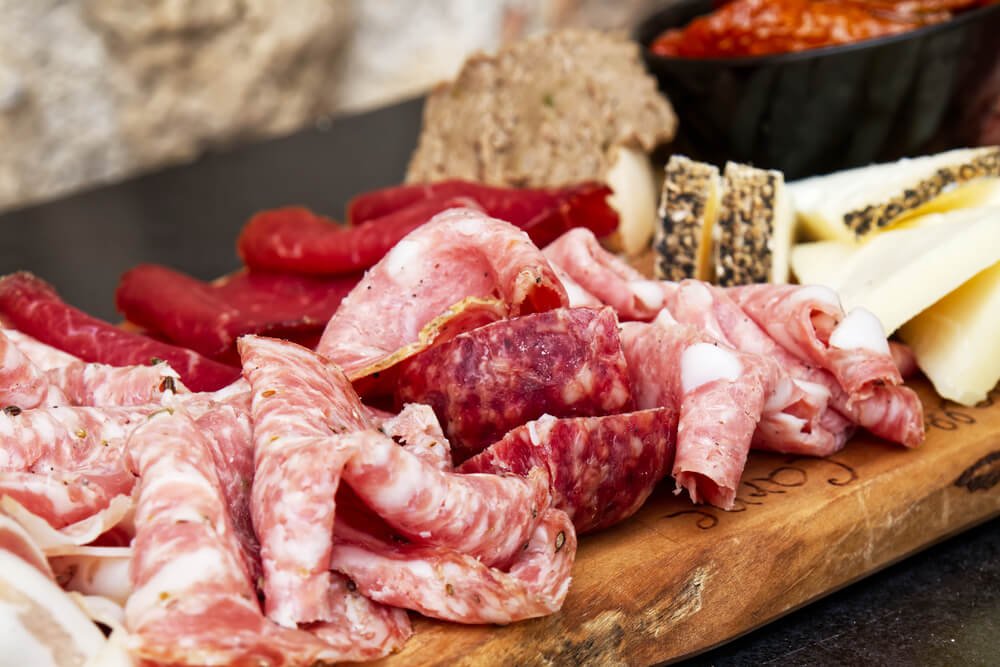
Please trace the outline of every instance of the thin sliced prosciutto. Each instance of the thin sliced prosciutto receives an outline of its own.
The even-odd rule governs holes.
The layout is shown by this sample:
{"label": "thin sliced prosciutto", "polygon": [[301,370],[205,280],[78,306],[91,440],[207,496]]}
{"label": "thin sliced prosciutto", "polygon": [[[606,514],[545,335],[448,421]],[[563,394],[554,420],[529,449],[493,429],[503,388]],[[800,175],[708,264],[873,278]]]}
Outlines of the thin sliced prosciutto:
{"label": "thin sliced prosciutto", "polygon": [[624,261],[604,249],[591,230],[579,228],[567,232],[544,248],[545,256],[585,291],[616,310],[620,317],[631,320],[651,320],[663,306],[663,294],[657,282],[648,279]]}
{"label": "thin sliced prosciutto", "polygon": [[245,568],[208,443],[193,421],[180,411],[160,413],[134,432],[129,442],[129,457],[140,481],[130,578],[134,590],[125,607],[125,623],[129,633],[129,648],[135,657],[170,664],[262,664],[275,665],[310,664],[319,660],[335,661],[345,659],[345,655],[306,632],[280,627],[267,620],[261,612],[250,576]]}
{"label": "thin sliced prosciutto", "polygon": [[464,473],[486,472],[526,475],[534,468],[544,466],[552,479],[553,506],[568,513],[578,533],[602,529],[621,521],[636,512],[656,485],[668,472],[674,457],[675,436],[677,431],[677,411],[673,406],[599,417],[557,418],[547,416],[514,429],[501,440],[467,461],[458,469]]}
{"label": "thin sliced prosciutto", "polygon": [[436,343],[495,320],[566,306],[567,297],[551,266],[525,233],[504,222],[467,209],[453,209],[440,214],[399,242],[363,279],[345,299],[328,324],[317,350],[342,368],[352,381],[382,371]]}
{"label": "thin sliced prosciutto", "polygon": [[602,415],[630,411],[632,404],[626,364],[618,334],[618,322],[612,309],[561,309],[497,322],[462,334],[403,362],[396,389],[399,401],[424,403],[432,406],[446,428],[456,459],[462,461],[503,437],[509,430],[545,414],[561,417]]}
{"label": "thin sliced prosciutto", "polygon": [[333,612],[329,595],[331,581],[328,566],[335,512],[335,497],[342,469],[355,445],[344,436],[369,427],[364,409],[346,377],[337,367],[325,363],[317,354],[290,342],[248,335],[238,341],[246,378],[251,387],[255,469],[251,503],[254,528],[260,540],[264,581],[265,607],[269,618],[289,628],[301,623],[332,620]]}
{"label": "thin sliced prosciutto", "polygon": [[353,491],[385,522],[410,541],[449,548],[473,557],[490,566],[504,567],[510,564],[534,531],[540,515],[550,505],[549,478],[544,465],[528,471],[525,477],[488,474],[459,474],[440,471],[375,430],[353,436],[358,441],[343,474]]}
{"label": "thin sliced prosciutto", "polygon": [[141,264],[122,275],[115,296],[117,308],[129,321],[161,336],[173,343],[187,347],[209,357],[236,362],[235,345],[237,337],[246,334],[260,334],[300,340],[311,335],[316,339],[342,300],[358,281],[358,274],[334,278],[323,278],[286,274],[237,272],[209,284],[160,265]]}
{"label": "thin sliced prosciutto", "polygon": [[339,523],[336,543],[331,556],[331,567],[348,576],[354,585],[368,596],[383,603],[415,610],[429,617],[470,624],[487,623],[505,624],[520,620],[547,615],[559,610],[568,592],[577,543],[573,526],[566,513],[550,508],[544,512],[536,528],[513,564],[505,571],[488,567],[475,558],[445,548],[387,542]]}
{"label": "thin sliced prosciutto", "polygon": [[63,302],[51,286],[30,273],[20,272],[0,277],[0,318],[4,323],[40,341],[87,361],[119,366],[147,364],[156,359],[167,361],[180,375],[185,384],[194,391],[211,391],[228,385],[240,375],[238,369],[215,362],[193,351],[164,343],[142,335],[126,331],[89,315]]}
{"label": "thin sliced prosciutto", "polygon": [[676,457],[673,466],[673,473],[678,489],[685,489],[694,502],[707,502],[723,509],[731,509],[755,431],[776,378],[773,365],[765,363],[760,357],[733,350],[697,330],[670,320],[665,310],[653,324],[629,323],[623,326],[622,336],[638,407],[677,406],[679,411]]}

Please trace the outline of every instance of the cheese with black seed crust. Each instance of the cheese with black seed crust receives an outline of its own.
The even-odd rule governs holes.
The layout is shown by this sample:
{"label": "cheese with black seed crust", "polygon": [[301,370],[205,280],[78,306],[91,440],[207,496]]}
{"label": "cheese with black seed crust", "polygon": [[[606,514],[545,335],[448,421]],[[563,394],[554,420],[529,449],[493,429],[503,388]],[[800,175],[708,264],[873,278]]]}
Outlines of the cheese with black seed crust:
{"label": "cheese with black seed crust", "polygon": [[654,244],[656,254],[655,271],[658,278],[676,281],[691,278],[707,281],[714,279],[712,234],[718,212],[721,186],[719,171],[715,166],[695,161],[683,156],[674,155],[666,166],[658,213],[658,222]]}
{"label": "cheese with black seed crust", "polygon": [[811,178],[789,184],[803,230],[810,238],[849,241],[862,239],[905,219],[934,212],[940,212],[979,205],[1000,186],[1000,181],[991,178],[987,183],[977,182],[981,179],[1000,176],[1000,146],[970,149],[959,149],[934,155],[869,166]]}
{"label": "cheese with black seed crust", "polygon": [[722,286],[730,286],[766,282],[783,283],[788,281],[788,262],[794,222],[794,209],[781,172],[761,169],[731,162],[726,165],[723,175],[723,190],[719,215],[714,229],[715,253],[714,258],[716,283]]}

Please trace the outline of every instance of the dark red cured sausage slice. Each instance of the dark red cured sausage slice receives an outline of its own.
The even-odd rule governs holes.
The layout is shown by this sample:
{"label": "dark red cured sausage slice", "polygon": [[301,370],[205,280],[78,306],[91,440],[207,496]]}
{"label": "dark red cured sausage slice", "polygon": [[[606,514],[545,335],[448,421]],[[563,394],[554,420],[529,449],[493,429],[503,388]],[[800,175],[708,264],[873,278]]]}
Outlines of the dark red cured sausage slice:
{"label": "dark red cured sausage slice", "polygon": [[377,431],[369,431],[352,436],[357,441],[343,474],[353,491],[384,521],[413,542],[449,548],[473,557],[488,566],[505,567],[513,560],[535,529],[539,515],[550,505],[549,478],[544,466],[529,471],[525,479],[515,476],[456,474],[439,470]]}
{"label": "dark red cured sausage slice", "polygon": [[58,387],[52,385],[46,375],[0,330],[0,407],[14,407],[22,409],[29,409],[44,405],[64,405],[68,402],[66,397]]}
{"label": "dark red cured sausage slice", "polygon": [[346,656],[306,632],[278,627],[262,615],[248,572],[244,568],[237,539],[225,503],[209,445],[193,421],[178,411],[172,414],[163,411],[134,432],[129,442],[129,456],[140,480],[130,577],[134,589],[125,606],[125,624],[131,635],[131,652],[138,658],[170,664],[311,664],[317,660],[338,661]]}
{"label": "dark red cured sausage slice", "polygon": [[447,549],[417,545],[403,545],[382,541],[338,523],[337,542],[332,552],[331,567],[347,575],[360,591],[381,602],[415,610],[426,616],[462,623],[492,623],[503,624],[553,613],[560,609],[568,591],[577,542],[573,526],[563,511],[549,509],[542,515],[537,527],[516,560],[506,572],[488,567],[475,558]]}
{"label": "dark red cured sausage slice", "polygon": [[128,320],[174,343],[188,347],[209,357],[235,361],[235,341],[242,334],[260,334],[297,339],[310,334],[317,337],[345,295],[354,287],[359,277],[353,274],[330,279],[286,274],[236,273],[209,284],[163,266],[144,263],[123,274],[116,292],[116,306]]}
{"label": "dark red cured sausage slice", "polygon": [[193,351],[156,341],[148,337],[125,331],[77,310],[62,301],[51,286],[29,273],[19,272],[0,278],[0,316],[7,326],[11,326],[41,341],[87,361],[119,366],[148,364],[153,358],[165,360],[178,372],[186,385],[193,391],[211,391],[229,384],[239,376],[239,370],[211,360]]}
{"label": "dark red cured sausage slice", "polygon": [[603,248],[591,230],[579,228],[568,231],[544,248],[545,256],[569,276],[585,291],[607,305],[612,306],[623,319],[638,320],[652,320],[663,305],[663,294],[658,282],[647,279],[627,263]]}
{"label": "dark red cured sausage slice", "polygon": [[489,216],[506,221],[526,231],[536,244],[542,246],[552,241],[565,231],[574,227],[587,227],[598,236],[606,236],[618,228],[618,215],[606,201],[612,192],[606,185],[594,182],[554,189],[512,189],[471,182],[452,180],[429,184],[397,186],[362,194],[352,200],[348,207],[348,223],[354,225],[385,216],[422,200],[456,197],[466,197],[476,202]]}
{"label": "dark red cured sausage slice", "polygon": [[52,384],[60,388],[67,398],[69,405],[106,407],[115,406],[138,406],[160,402],[167,393],[179,395],[190,394],[177,373],[164,362],[150,365],[138,366],[111,366],[104,364],[78,362],[46,371],[46,376]]}
{"label": "dark red cured sausage slice", "polygon": [[382,371],[436,343],[496,319],[566,306],[566,294],[546,259],[524,233],[509,224],[467,209],[454,209],[440,214],[402,240],[375,266],[349,294],[329,322],[317,350],[341,367],[352,381]]}
{"label": "dark red cured sausage slice", "polygon": [[466,198],[445,196],[419,201],[379,218],[354,227],[346,227],[303,208],[297,207],[278,209],[257,213],[245,226],[237,241],[238,252],[246,265],[254,271],[270,271],[328,276],[353,273],[373,266],[402,238],[437,214],[450,208],[466,206],[476,208],[475,202]]}
{"label": "dark red cured sausage slice", "polygon": [[677,420],[677,409],[667,407],[616,415],[560,419],[545,417],[514,429],[501,440],[463,464],[459,469],[462,473],[485,472],[526,474],[535,466],[546,466],[552,479],[553,506],[568,513],[578,533],[607,528],[637,511],[656,485],[667,473],[673,460]]}
{"label": "dark red cured sausage slice", "polygon": [[670,321],[665,310],[653,324],[627,323],[622,328],[622,338],[633,384],[633,393],[640,408],[656,406],[677,406],[679,410],[677,451],[673,466],[673,475],[679,488],[684,488],[694,502],[708,502],[723,509],[731,509],[753,437],[769,394],[776,380],[775,366],[756,356],[735,351],[696,329]]}
{"label": "dark red cured sausage slice", "polygon": [[404,362],[398,382],[398,401],[430,404],[445,426],[456,460],[460,461],[476,454],[515,427],[546,414],[560,417],[601,415],[630,411],[632,404],[626,364],[619,337],[617,319],[610,308],[597,309],[561,309],[498,322],[462,334]]}
{"label": "dark red cured sausage slice", "polygon": [[245,375],[251,387],[255,468],[251,505],[254,527],[260,540],[266,610],[269,618],[290,628],[300,623],[331,620],[333,616],[329,594],[331,582],[328,566],[335,512],[335,497],[342,468],[354,447],[344,436],[370,427],[363,407],[346,377],[335,367],[327,364],[315,353],[286,341],[247,335],[238,341]]}

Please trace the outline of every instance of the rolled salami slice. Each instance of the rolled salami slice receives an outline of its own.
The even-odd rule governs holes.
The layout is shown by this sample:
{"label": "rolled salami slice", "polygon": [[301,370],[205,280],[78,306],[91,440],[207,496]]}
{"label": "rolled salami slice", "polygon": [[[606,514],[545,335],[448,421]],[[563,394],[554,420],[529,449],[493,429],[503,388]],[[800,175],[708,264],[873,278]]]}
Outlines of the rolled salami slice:
{"label": "rolled salami slice", "polygon": [[656,281],[649,280],[623,260],[603,248],[593,233],[589,229],[577,228],[567,232],[545,247],[543,252],[549,260],[567,274],[585,291],[616,310],[621,318],[631,320],[651,320],[663,306],[663,294]]}
{"label": "rolled salami slice", "polygon": [[497,322],[462,334],[403,362],[396,391],[400,401],[427,403],[432,406],[446,428],[456,460],[460,461],[476,454],[515,427],[546,414],[560,417],[601,415],[631,411],[632,402],[625,359],[621,349],[617,319],[611,309],[561,309]]}
{"label": "rolled salami slice", "polygon": [[545,466],[552,480],[553,506],[566,512],[580,534],[613,525],[636,512],[656,485],[668,472],[673,461],[678,409],[672,406],[617,415],[557,419],[547,416],[514,429],[502,439],[463,464],[459,469],[463,473],[487,472],[527,475],[534,467]]}
{"label": "rolled salami slice", "polygon": [[490,623],[503,624],[553,613],[560,609],[568,591],[577,543],[572,523],[563,511],[547,509],[532,534],[507,572],[491,568],[473,557],[439,547],[384,542],[338,522],[337,542],[332,552],[331,567],[349,577],[353,585],[370,597],[384,603],[415,610],[426,616],[462,623]]}
{"label": "rolled salami slice", "polygon": [[443,472],[404,449],[376,430],[356,434],[352,455],[344,470],[344,479],[358,496],[385,522],[412,542],[446,547],[476,558],[488,566],[506,567],[513,560],[535,529],[540,515],[550,504],[549,480],[546,467],[539,466],[527,473],[526,477],[485,474],[460,474]]}
{"label": "rolled salami slice", "polygon": [[125,623],[129,633],[129,649],[136,658],[171,664],[197,665],[210,664],[309,664],[321,660],[334,661],[344,659],[344,654],[306,632],[279,627],[262,615],[225,503],[208,442],[191,419],[179,411],[159,413],[133,433],[128,445],[130,460],[140,479],[130,578],[134,589],[125,606]]}
{"label": "rolled salami slice", "polygon": [[154,359],[165,360],[179,373],[185,384],[194,391],[211,391],[229,384],[239,376],[239,370],[211,360],[193,351],[164,343],[142,335],[126,331],[82,312],[63,302],[52,287],[30,273],[20,272],[0,277],[0,316],[6,325],[86,361],[120,366],[149,364]]}
{"label": "rolled salami slice", "polygon": [[334,618],[329,595],[331,580],[328,567],[335,513],[335,497],[342,469],[355,446],[344,436],[369,427],[363,408],[349,381],[337,367],[326,363],[313,352],[290,342],[248,335],[238,342],[246,379],[251,385],[255,473],[253,478],[251,508],[253,524],[260,541],[264,581],[265,607],[268,617],[286,627]]}
{"label": "rolled salami slice", "polygon": [[497,319],[564,307],[568,299],[551,266],[523,232],[504,222],[467,209],[453,209],[440,214],[399,242],[363,279],[345,299],[328,324],[317,350],[342,368],[352,381],[382,371],[434,344]]}
{"label": "rolled salami slice", "polygon": [[379,430],[403,448],[438,470],[450,472],[453,468],[450,444],[431,406],[416,403],[407,403],[397,415],[391,415],[381,420],[378,426]]}
{"label": "rolled salami slice", "polygon": [[665,310],[653,324],[627,323],[622,330],[622,338],[638,407],[678,406],[679,414],[676,456],[673,465],[673,473],[678,489],[684,488],[694,502],[707,502],[723,509],[731,509],[755,431],[776,378],[773,366],[757,356],[736,351],[696,329],[671,321]]}

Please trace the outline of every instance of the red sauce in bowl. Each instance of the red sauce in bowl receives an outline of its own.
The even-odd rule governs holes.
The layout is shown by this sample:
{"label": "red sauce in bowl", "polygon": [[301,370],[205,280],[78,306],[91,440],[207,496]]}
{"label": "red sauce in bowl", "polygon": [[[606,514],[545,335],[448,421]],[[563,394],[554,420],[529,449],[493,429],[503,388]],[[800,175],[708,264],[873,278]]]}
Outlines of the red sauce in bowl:
{"label": "red sauce in bowl", "polygon": [[710,14],[696,19],[683,28],[667,30],[654,41],[650,48],[656,55],[691,58],[716,58],[741,57],[793,52],[860,41],[904,32],[949,19],[958,11],[993,3],[997,0],[733,0]]}

